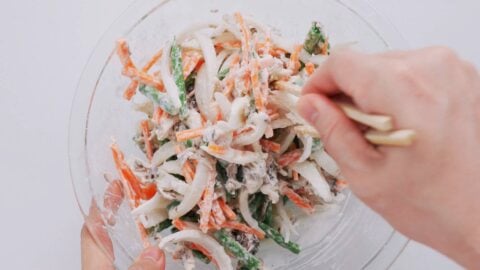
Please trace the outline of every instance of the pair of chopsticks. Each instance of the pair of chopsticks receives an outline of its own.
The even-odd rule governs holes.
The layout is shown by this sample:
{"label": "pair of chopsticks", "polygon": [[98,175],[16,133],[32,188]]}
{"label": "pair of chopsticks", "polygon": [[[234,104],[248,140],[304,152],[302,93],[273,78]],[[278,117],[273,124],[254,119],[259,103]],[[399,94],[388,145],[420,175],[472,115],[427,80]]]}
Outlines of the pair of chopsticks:
{"label": "pair of chopsticks", "polygon": [[366,140],[373,144],[379,145],[396,146],[408,146],[412,144],[416,136],[416,131],[409,129],[393,130],[393,121],[392,117],[383,115],[369,114],[363,112],[356,108],[352,105],[347,103],[337,102],[337,104],[350,119],[369,127],[373,128],[364,134]]}
{"label": "pair of chopsticks", "polygon": [[[371,128],[364,135],[367,141],[375,145],[398,146],[408,146],[412,144],[416,136],[416,131],[409,129],[393,130],[393,119],[389,116],[364,113],[357,108],[350,104],[341,102],[335,102],[341,108],[348,118]],[[275,85],[279,90],[287,92],[296,96],[299,96],[301,92],[301,88],[298,86],[287,82],[279,81]],[[300,133],[308,134],[314,137],[319,135],[313,128],[305,126],[297,126],[296,131]]]}

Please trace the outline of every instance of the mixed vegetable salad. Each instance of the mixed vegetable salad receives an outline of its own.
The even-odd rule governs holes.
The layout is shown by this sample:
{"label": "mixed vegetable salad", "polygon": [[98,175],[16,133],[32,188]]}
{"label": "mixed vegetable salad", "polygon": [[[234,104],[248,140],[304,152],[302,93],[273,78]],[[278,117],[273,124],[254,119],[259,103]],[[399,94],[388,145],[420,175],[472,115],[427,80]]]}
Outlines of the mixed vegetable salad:
{"label": "mixed vegetable salad", "polygon": [[145,246],[155,243],[172,254],[173,258],[182,261],[186,269],[193,269],[198,260],[213,264],[219,269],[265,269],[261,259],[255,256],[263,239],[271,239],[281,247],[297,254],[301,252],[301,247],[291,240],[297,222],[290,209],[310,215],[323,205],[335,202],[337,195],[345,186],[336,163],[324,150],[313,128],[306,123],[294,109],[301,87],[328,55],[330,50],[329,40],[318,22],[313,23],[302,44],[292,44],[261,23],[237,13],[224,16],[222,21],[215,24],[196,24],[180,33],[169,42],[142,67],[135,66],[126,40],[118,40],[117,53],[123,66],[122,74],[132,80],[123,95],[126,100],[135,100],[134,109],[145,113],[145,119],[140,123],[133,140],[146,156],[127,161],[116,143],[111,144],[113,158],[134,217]]}

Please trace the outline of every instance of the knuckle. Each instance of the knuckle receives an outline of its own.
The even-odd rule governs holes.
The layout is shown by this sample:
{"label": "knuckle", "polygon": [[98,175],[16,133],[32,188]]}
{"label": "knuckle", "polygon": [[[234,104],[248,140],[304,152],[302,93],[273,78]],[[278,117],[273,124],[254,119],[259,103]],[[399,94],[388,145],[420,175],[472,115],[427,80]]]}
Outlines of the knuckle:
{"label": "knuckle", "polygon": [[392,71],[394,76],[399,79],[407,83],[414,83],[416,80],[416,76],[412,66],[409,65],[405,62],[397,62],[397,63],[393,65]]}
{"label": "knuckle", "polygon": [[431,54],[433,58],[440,61],[446,63],[444,62],[450,63],[454,62],[458,60],[458,57],[456,53],[451,49],[447,47],[443,46],[436,46],[431,49]]}

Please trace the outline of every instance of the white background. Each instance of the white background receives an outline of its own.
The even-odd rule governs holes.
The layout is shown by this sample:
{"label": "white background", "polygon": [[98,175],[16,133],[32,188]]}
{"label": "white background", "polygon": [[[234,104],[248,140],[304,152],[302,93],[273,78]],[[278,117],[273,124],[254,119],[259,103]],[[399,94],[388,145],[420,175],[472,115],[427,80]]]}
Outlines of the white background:
{"label": "white background", "polygon": [[[2,269],[80,269],[79,237],[82,220],[74,199],[68,171],[67,152],[67,131],[70,106],[81,71],[100,36],[114,20],[131,4],[132,0],[1,0],[0,5],[0,179],[0,264]],[[478,28],[480,24],[480,0],[372,0],[372,5],[395,25],[413,47],[441,44],[453,47],[463,57],[472,61],[480,68],[480,44]],[[410,243],[392,269],[458,269],[459,267],[435,252],[418,244]]]}

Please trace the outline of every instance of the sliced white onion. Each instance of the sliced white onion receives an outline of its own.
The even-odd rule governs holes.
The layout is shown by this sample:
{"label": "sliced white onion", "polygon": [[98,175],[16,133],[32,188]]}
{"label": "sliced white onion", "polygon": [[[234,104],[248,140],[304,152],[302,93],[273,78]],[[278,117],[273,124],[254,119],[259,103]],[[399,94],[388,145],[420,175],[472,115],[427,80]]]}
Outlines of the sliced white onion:
{"label": "sliced white onion", "polygon": [[182,196],[188,192],[189,186],[188,184],[165,172],[160,171],[161,176],[160,176],[158,181],[157,182],[157,187],[159,192],[162,193],[164,190],[169,191],[174,191]]}
{"label": "sliced white onion", "polygon": [[322,149],[322,150],[315,151],[312,155],[312,157],[321,168],[334,177],[339,177],[341,172],[339,167],[335,160],[326,152]]}
{"label": "sliced white onion", "polygon": [[209,88],[209,79],[205,65],[200,68],[195,81],[195,99],[197,103],[199,111],[209,120],[213,122],[216,118],[216,114],[212,108],[213,94],[213,88]]}
{"label": "sliced white onion", "polygon": [[200,30],[209,28],[213,28],[217,26],[219,22],[212,21],[210,22],[196,23],[192,24],[188,27],[179,33],[176,37],[178,43],[180,44],[186,41],[190,37],[191,37],[193,33],[197,32]]}
{"label": "sliced white onion", "polygon": [[173,156],[176,155],[175,147],[175,143],[171,141],[168,142],[160,146],[153,156],[151,162],[153,166],[158,166],[160,165],[168,159]]}
{"label": "sliced white onion", "polygon": [[147,214],[152,212],[158,209],[165,209],[170,202],[170,200],[168,200],[161,196],[161,195],[157,193],[149,200],[141,204],[136,208],[131,211],[132,215],[137,216],[143,214]]}
{"label": "sliced white onion", "polygon": [[192,230],[188,229],[190,230],[185,230],[174,233],[165,237],[160,241],[159,246],[160,249],[164,249],[168,243],[176,243],[184,241],[194,243],[200,245],[206,249],[210,253],[217,264],[218,270],[233,270],[231,258],[226,254],[225,250],[216,240],[209,236],[197,230]]}
{"label": "sliced white onion", "polygon": [[170,160],[172,161],[168,161],[164,162],[162,166],[160,166],[160,169],[170,174],[176,174],[180,175],[183,173],[182,170],[182,165],[180,161],[181,160]]}
{"label": "sliced white onion", "polygon": [[250,114],[249,121],[248,121],[251,126],[253,126],[253,131],[251,132],[241,134],[234,139],[234,144],[239,145],[248,145],[259,141],[264,134],[267,128],[269,120],[269,116],[263,112],[255,113]]}
{"label": "sliced white onion", "polygon": [[286,118],[278,118],[280,119],[273,120],[271,123],[272,130],[273,129],[277,129],[286,128],[292,126],[294,123],[290,120]]}
{"label": "sliced white onion", "polygon": [[284,110],[289,111],[290,111],[294,110],[299,99],[299,97],[283,91],[274,91],[273,93],[272,91],[271,101],[273,104],[279,107]]}
{"label": "sliced white onion", "polygon": [[168,219],[168,214],[166,209],[156,209],[146,214],[142,214],[138,216],[139,219],[142,224],[145,228],[149,228],[155,226],[160,223]]}
{"label": "sliced white onion", "polygon": [[240,192],[238,200],[239,200],[239,209],[242,216],[245,221],[249,226],[262,232],[264,231],[258,226],[258,222],[254,219],[250,211],[248,201],[248,197],[249,193],[246,189],[242,189]]}
{"label": "sliced white onion", "polygon": [[240,97],[242,98],[237,98],[233,101],[229,115],[230,115],[228,121],[228,122],[232,129],[237,129],[243,126],[245,122],[246,118],[246,114],[249,104],[249,98],[247,97]]}
{"label": "sliced white onion", "polygon": [[296,136],[296,133],[291,129],[289,129],[288,132],[283,138],[280,142],[281,147],[279,153],[279,154],[283,154],[288,148],[294,140]]}
{"label": "sliced white onion", "polygon": [[175,108],[179,109],[181,105],[179,97],[179,90],[174,80],[170,71],[170,61],[171,59],[170,55],[172,46],[172,42],[168,42],[163,51],[165,56],[161,58],[160,67],[160,75],[165,87],[166,91],[172,102]]}
{"label": "sliced white onion", "polygon": [[303,146],[303,150],[302,154],[298,160],[295,162],[299,163],[303,162],[311,155],[313,143],[313,138],[309,136],[300,136],[299,138],[302,142]]}
{"label": "sliced white onion", "polygon": [[243,151],[231,148],[227,148],[224,152],[225,153],[220,154],[214,151],[212,151],[206,146],[201,146],[200,148],[209,154],[219,159],[232,163],[236,164],[243,165],[257,161],[265,157],[261,154],[262,153],[247,151]]}
{"label": "sliced white onion", "polygon": [[210,164],[206,160],[200,159],[197,166],[195,176],[187,191],[184,195],[184,197],[180,204],[169,211],[169,216],[172,220],[180,217],[184,215],[190,211],[197,204],[201,197],[210,178],[215,177],[214,170]]}
{"label": "sliced white onion", "polygon": [[330,190],[330,187],[323,175],[317,170],[316,165],[312,162],[307,161],[293,165],[293,169],[299,173],[303,177],[311,184],[316,194],[320,197],[326,202],[331,202],[333,198],[332,194]]}
{"label": "sliced white onion", "polygon": [[230,110],[232,106],[232,104],[224,94],[220,92],[217,92],[214,94],[215,100],[219,106],[223,116],[224,116],[225,119],[228,119],[230,115]]}
{"label": "sliced white onion", "polygon": [[193,129],[202,127],[202,119],[200,114],[195,110],[189,110],[188,117],[186,121],[187,124],[189,128]]}
{"label": "sliced white onion", "polygon": [[224,24],[223,25],[227,31],[228,31],[233,34],[236,38],[236,39],[240,40],[242,39],[242,35],[240,31],[236,25],[235,20],[232,15],[227,14],[223,16],[223,20]]}

